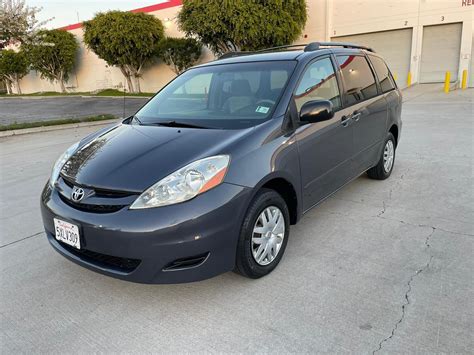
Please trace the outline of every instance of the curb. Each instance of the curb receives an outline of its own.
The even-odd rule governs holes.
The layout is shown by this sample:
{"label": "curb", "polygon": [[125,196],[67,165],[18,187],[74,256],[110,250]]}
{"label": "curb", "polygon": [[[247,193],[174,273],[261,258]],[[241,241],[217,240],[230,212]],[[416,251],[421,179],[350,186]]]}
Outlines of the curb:
{"label": "curb", "polygon": [[0,131],[0,138],[9,137],[20,135],[45,132],[75,128],[104,125],[121,122],[122,118],[116,119],[97,121],[66,124],[29,128],[13,130],[4,131]]}
{"label": "curb", "polygon": [[[153,96],[96,96],[84,95],[79,96],[82,98],[96,98],[119,99],[123,100],[124,98],[127,99],[131,98],[132,99],[149,99]],[[72,95],[71,95],[71,96],[75,97]]]}
{"label": "curb", "polygon": [[[1,95],[0,100],[7,99],[15,99],[19,100],[26,99],[33,99],[66,98],[82,98],[115,99],[119,99],[123,100],[124,96],[104,96],[82,95],[59,95],[57,96],[10,96],[12,97],[2,96]],[[125,96],[125,100],[126,99],[149,99],[153,96]]]}

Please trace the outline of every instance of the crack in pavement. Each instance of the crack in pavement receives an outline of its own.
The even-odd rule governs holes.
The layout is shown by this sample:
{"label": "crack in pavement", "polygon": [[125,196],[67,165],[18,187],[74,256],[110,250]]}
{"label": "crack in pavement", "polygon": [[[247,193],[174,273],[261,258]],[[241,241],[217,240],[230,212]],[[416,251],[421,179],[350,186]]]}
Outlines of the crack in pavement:
{"label": "crack in pavement", "polygon": [[[378,343],[378,348],[371,353],[374,354],[381,350],[382,350],[383,344],[392,339],[400,324],[404,321],[406,313],[406,308],[411,304],[409,296],[411,292],[412,288],[412,283],[417,276],[429,268],[434,257],[435,256],[431,255],[428,261],[423,267],[419,269],[412,275],[407,283],[407,290],[404,296],[405,300],[401,308],[402,313],[400,318],[395,324],[389,336],[383,339]],[[425,250],[429,250],[431,247],[430,240],[433,235],[438,228],[432,227],[431,233],[426,237],[425,242]]]}
{"label": "crack in pavement", "polygon": [[375,217],[391,221],[395,221],[400,223],[403,224],[415,227],[424,227],[433,228],[439,231],[440,231],[452,234],[459,235],[474,237],[474,234],[465,233],[452,231],[429,225],[425,224],[416,224],[404,221],[405,220],[400,220],[392,218],[383,217],[382,215],[385,211],[384,209],[384,211],[375,216],[373,217]]}
{"label": "crack in pavement", "polygon": [[[436,230],[452,234],[465,236],[474,237],[474,234],[458,232],[437,227],[427,224],[417,224],[394,218],[390,218],[383,216],[386,212],[388,207],[384,200],[383,203],[383,207],[381,211],[375,215],[367,216],[374,218],[380,218],[388,221],[392,221],[411,226],[416,227],[436,228]],[[323,211],[320,213],[324,213],[338,215],[346,217],[350,217],[350,214],[332,211]],[[357,203],[361,203],[360,202],[348,200],[339,199],[337,200],[346,201]]]}
{"label": "crack in pavement", "polygon": [[386,205],[385,201],[381,201],[383,202],[383,207],[382,211],[377,214],[376,217],[381,217],[386,211]]}
{"label": "crack in pavement", "polygon": [[31,238],[32,238],[44,233],[44,231],[42,231],[20,239],[6,244],[0,246],[0,249],[11,245],[25,240]]}
{"label": "crack in pavement", "polygon": [[[451,231],[425,224],[416,224],[397,219],[391,218],[389,218],[382,216],[386,212],[387,208],[387,205],[384,199],[382,202],[383,206],[382,210],[376,215],[372,217],[374,217],[398,222],[402,224],[404,224],[416,227],[425,227],[434,228],[441,231],[458,235],[470,236],[474,236],[473,234],[464,233]],[[392,192],[392,188],[389,194],[390,196],[389,201],[391,198]]]}

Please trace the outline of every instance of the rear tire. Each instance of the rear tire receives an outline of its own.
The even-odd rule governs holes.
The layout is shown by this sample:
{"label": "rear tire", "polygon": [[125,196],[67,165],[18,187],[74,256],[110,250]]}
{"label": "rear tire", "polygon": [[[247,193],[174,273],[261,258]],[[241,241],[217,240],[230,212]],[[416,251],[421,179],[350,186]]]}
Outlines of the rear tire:
{"label": "rear tire", "polygon": [[236,257],[236,266],[234,271],[244,276],[255,279],[259,278],[268,274],[278,265],[284,253],[288,241],[290,221],[288,208],[283,198],[276,191],[269,189],[261,189],[254,198],[250,204],[243,222],[238,243]]}
{"label": "rear tire", "polygon": [[368,170],[367,169],[367,174],[370,178],[378,180],[384,180],[388,178],[391,174],[395,161],[395,156],[396,144],[394,136],[389,132],[384,142],[383,148],[378,164]]}

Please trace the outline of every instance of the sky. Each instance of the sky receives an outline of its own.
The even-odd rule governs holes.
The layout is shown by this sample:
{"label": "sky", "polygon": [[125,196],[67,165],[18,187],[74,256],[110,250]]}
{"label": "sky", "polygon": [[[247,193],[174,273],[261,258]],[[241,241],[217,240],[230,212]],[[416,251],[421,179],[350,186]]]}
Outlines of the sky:
{"label": "sky", "polygon": [[94,14],[98,12],[103,12],[109,10],[130,10],[167,1],[165,0],[92,0],[26,0],[27,6],[43,7],[38,16],[39,21],[54,17],[45,27],[50,28],[57,28],[84,21],[93,18]]}

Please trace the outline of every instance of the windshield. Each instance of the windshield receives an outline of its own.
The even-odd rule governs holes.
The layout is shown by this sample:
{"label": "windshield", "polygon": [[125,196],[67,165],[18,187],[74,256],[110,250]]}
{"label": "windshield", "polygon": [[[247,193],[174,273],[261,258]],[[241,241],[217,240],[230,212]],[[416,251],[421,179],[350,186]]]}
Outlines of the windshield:
{"label": "windshield", "polygon": [[136,115],[141,125],[166,123],[194,125],[198,127],[231,129],[251,127],[261,123],[270,118],[277,103],[295,66],[296,62],[292,61],[273,61],[269,62],[258,62],[216,65],[192,69],[179,76],[169,84],[147,103]]}

